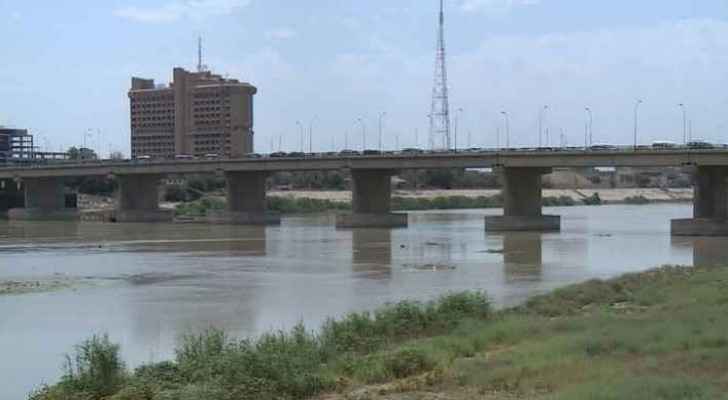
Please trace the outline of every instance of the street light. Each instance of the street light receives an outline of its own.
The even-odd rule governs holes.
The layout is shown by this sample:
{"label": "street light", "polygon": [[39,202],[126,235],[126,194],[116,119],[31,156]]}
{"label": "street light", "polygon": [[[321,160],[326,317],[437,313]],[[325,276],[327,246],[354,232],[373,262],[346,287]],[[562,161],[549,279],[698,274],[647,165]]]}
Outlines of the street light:
{"label": "street light", "polygon": [[510,148],[510,132],[509,115],[507,111],[501,111],[501,113],[504,117],[505,130],[506,136],[506,148]]}
{"label": "street light", "polygon": [[542,138],[543,134],[543,123],[544,115],[547,110],[549,110],[549,105],[544,105],[539,111],[539,147],[542,147],[543,143],[542,144],[543,140]]}
{"label": "street light", "polygon": [[637,142],[638,128],[638,115],[639,107],[643,102],[643,100],[639,99],[638,99],[635,104],[634,111],[634,150],[636,150],[638,141]]}
{"label": "street light", "polygon": [[593,116],[592,111],[590,107],[586,107],[585,110],[588,114],[587,132],[585,134],[585,146],[588,147],[592,145],[593,143],[593,133],[592,129],[593,123]]}
{"label": "street light", "polygon": [[380,112],[379,115],[379,126],[378,124],[379,132],[379,149],[380,153],[383,150],[382,143],[383,120],[383,118],[388,114],[385,112]]}
{"label": "street light", "polygon": [[464,111],[463,108],[458,108],[455,110],[454,129],[454,151],[457,152],[458,148],[458,128],[459,118],[460,114]]}
{"label": "street light", "polygon": [[430,130],[428,136],[428,143],[430,150],[434,150],[433,134],[432,130],[433,118],[432,114],[427,114],[427,116],[429,120],[430,125]]}
{"label": "street light", "polygon": [[304,150],[304,143],[305,141],[304,136],[305,136],[303,124],[302,125],[301,121],[296,121],[297,126],[300,128],[300,151],[303,152]]}
{"label": "street light", "polygon": [[366,126],[364,120],[360,117],[356,120],[361,124],[362,130],[362,151],[366,150]]}
{"label": "street light", "polygon": [[312,148],[313,125],[318,119],[318,117],[316,114],[311,120],[309,124],[309,153],[313,153]]}
{"label": "street light", "polygon": [[685,104],[681,103],[677,105],[682,109],[683,119],[683,144],[687,144],[687,108]]}

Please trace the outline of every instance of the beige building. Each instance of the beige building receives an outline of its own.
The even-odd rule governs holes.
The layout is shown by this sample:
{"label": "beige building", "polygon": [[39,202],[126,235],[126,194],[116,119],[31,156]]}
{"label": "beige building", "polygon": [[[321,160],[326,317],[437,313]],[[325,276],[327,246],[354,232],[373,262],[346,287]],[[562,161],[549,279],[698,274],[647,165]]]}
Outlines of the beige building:
{"label": "beige building", "polygon": [[191,155],[200,157],[211,154],[234,158],[253,152],[254,133],[253,126],[253,97],[258,90],[251,84],[232,79],[226,79],[209,71],[189,72],[181,68],[174,68],[173,82],[168,85],[156,85],[153,80],[133,77],[129,93],[131,113],[131,143],[132,157],[149,156],[156,158],[173,158],[178,155]]}

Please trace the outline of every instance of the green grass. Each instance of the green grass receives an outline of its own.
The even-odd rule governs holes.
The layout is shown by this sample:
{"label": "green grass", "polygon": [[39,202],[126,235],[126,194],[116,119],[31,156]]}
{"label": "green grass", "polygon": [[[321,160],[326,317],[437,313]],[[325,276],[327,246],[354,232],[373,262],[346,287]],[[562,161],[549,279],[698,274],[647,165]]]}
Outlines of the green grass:
{"label": "green grass", "polygon": [[[76,364],[58,385],[40,390],[32,400],[97,399],[113,390],[112,400],[171,399],[302,399],[329,393],[328,399],[364,398],[402,400],[416,398],[423,392],[446,394],[448,398],[460,400],[475,398],[556,400],[587,399],[601,400],[634,399],[728,399],[728,269],[701,269],[667,267],[605,281],[594,280],[533,298],[521,306],[495,312],[481,293],[454,293],[429,303],[405,301],[327,321],[316,334],[298,326],[288,332],[274,332],[253,340],[237,340],[215,330],[183,338],[173,361],[140,367],[126,372],[117,357],[108,357],[119,349],[97,337],[77,350]],[[89,385],[89,376],[101,376],[99,385]],[[96,350],[108,356],[94,357]],[[89,367],[98,362],[107,367]]]}

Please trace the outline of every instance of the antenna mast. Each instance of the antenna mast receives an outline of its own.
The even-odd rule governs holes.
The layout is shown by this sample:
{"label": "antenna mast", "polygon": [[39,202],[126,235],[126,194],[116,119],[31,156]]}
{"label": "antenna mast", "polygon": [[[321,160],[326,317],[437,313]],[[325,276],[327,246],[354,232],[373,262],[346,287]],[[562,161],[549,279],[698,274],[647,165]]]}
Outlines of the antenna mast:
{"label": "antenna mast", "polygon": [[203,55],[202,36],[198,37],[198,59],[197,72],[204,72],[207,70],[207,66],[203,64]]}
{"label": "antenna mast", "polygon": [[435,68],[430,117],[430,141],[433,148],[446,149],[451,149],[449,99],[446,61],[445,30],[444,0],[440,0],[439,22],[437,40]]}

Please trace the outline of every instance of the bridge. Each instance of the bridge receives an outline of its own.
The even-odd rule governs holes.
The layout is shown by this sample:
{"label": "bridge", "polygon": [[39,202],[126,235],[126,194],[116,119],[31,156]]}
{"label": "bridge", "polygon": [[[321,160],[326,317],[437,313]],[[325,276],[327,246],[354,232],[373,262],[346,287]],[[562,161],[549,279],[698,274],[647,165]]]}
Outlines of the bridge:
{"label": "bridge", "polygon": [[115,176],[119,183],[118,200],[114,218],[120,222],[156,222],[169,221],[173,218],[172,211],[159,209],[157,194],[160,180],[167,175],[202,174],[224,174],[227,182],[227,210],[209,214],[210,222],[241,224],[265,224],[278,222],[280,218],[266,211],[266,178],[276,172],[350,170],[352,178],[352,213],[339,215],[336,222],[338,227],[402,227],[407,225],[407,214],[391,213],[391,177],[401,170],[451,168],[494,168],[501,174],[503,183],[504,215],[496,217],[486,217],[485,226],[490,231],[530,230],[537,231],[560,230],[560,216],[542,215],[541,177],[556,168],[619,167],[692,167],[695,180],[694,218],[672,221],[672,234],[685,236],[728,235],[728,149],[693,149],[683,148],[662,150],[648,149],[615,148],[601,151],[585,149],[522,149],[451,152],[406,152],[366,155],[315,154],[292,157],[258,156],[238,159],[97,161],[26,166],[7,166],[0,169],[0,180],[13,180],[24,183],[25,208],[8,210],[9,219],[65,219],[78,217],[78,210],[65,208],[63,179],[84,176]]}

